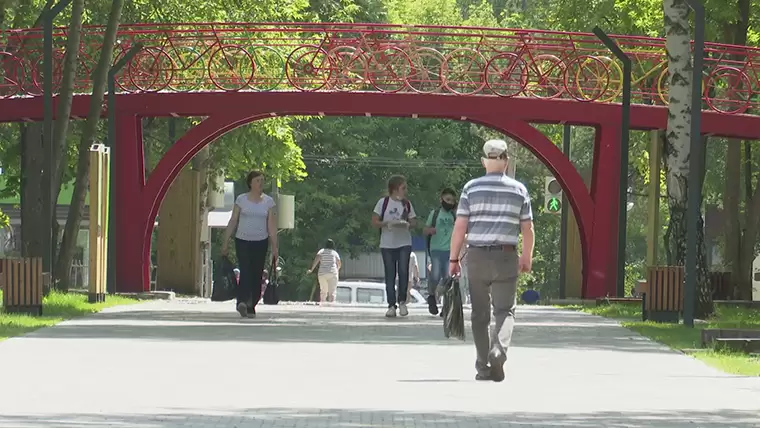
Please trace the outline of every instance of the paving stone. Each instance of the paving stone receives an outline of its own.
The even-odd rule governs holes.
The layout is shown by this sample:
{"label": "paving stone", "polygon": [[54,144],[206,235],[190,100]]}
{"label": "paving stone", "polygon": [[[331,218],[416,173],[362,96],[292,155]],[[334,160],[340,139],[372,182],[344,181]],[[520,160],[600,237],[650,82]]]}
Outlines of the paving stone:
{"label": "paving stone", "polygon": [[444,339],[440,318],[428,315],[426,309],[415,307],[408,318],[384,319],[384,307],[320,306],[295,304],[259,307],[257,319],[239,319],[230,303],[177,299],[116,308],[0,343],[0,428],[60,427],[207,428],[251,427],[256,428],[443,427],[450,428],[505,427],[760,427],[760,378],[730,376],[630,332],[609,319],[547,307],[520,307],[505,380],[502,384],[474,381],[474,347],[469,337],[465,342]]}

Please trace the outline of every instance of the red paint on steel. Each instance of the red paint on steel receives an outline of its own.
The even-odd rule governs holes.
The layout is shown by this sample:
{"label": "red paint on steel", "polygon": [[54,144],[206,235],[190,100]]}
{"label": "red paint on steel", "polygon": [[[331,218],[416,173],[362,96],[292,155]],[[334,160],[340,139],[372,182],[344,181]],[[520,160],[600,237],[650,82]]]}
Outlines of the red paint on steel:
{"label": "red paint on steel", "polygon": [[[505,133],[529,148],[555,175],[565,191],[578,220],[583,251],[584,298],[615,295],[617,244],[617,178],[619,169],[620,71],[599,41],[591,34],[522,30],[364,24],[198,24],[140,24],[121,26],[116,59],[138,41],[146,46],[118,78],[116,164],[114,176],[116,232],[115,236],[117,289],[121,291],[143,291],[149,288],[150,237],[161,200],[179,171],[200,149],[233,128],[274,115],[360,115],[440,118],[481,123]],[[716,88],[723,77],[733,86],[749,81],[744,77],[756,71],[751,59],[758,49],[708,43],[706,103],[712,110],[703,113],[702,132],[726,137],[760,139],[759,118],[745,114],[754,88],[733,88],[725,100]],[[38,71],[41,53],[33,49],[42,38],[39,30],[8,31],[8,52],[0,52],[4,74],[0,87],[0,121],[41,120],[43,110]],[[664,40],[617,35],[616,41],[637,63],[630,123],[633,130],[664,129],[667,122]],[[566,157],[531,123],[565,123],[597,128],[591,191]],[[171,147],[146,182],[140,118],[171,115],[206,117]],[[86,27],[80,51],[85,60],[100,48],[104,27]],[[88,116],[89,95],[74,96],[72,117]],[[87,64],[81,64],[75,87],[84,93],[91,85]],[[748,56],[746,61],[728,61],[728,55]],[[55,58],[63,58],[63,45],[57,47]],[[730,93],[745,94],[734,101]]]}
{"label": "red paint on steel", "polygon": [[[114,62],[137,42],[146,46],[126,67],[117,83],[122,92],[261,91],[338,91],[416,92],[415,85],[424,80],[436,93],[463,96],[494,97],[560,98],[602,103],[619,102],[622,90],[622,69],[594,34],[516,29],[406,25],[327,23],[171,23],[167,24],[128,24],[120,27]],[[760,64],[754,60],[760,52],[758,48],[706,43],[704,94],[706,108],[729,115],[756,110]],[[664,39],[620,35],[612,37],[633,60],[632,102],[636,104],[667,104],[668,79]],[[38,49],[42,35],[39,29],[2,31],[9,42],[0,57],[6,71],[0,83],[0,98],[41,95],[39,85],[41,53]],[[102,48],[104,26],[86,26],[83,31],[80,49],[81,63],[75,85],[77,91],[86,93],[91,85],[92,56]],[[55,29],[54,81],[60,80],[66,28]]]}
{"label": "red paint on steel", "polygon": [[[353,115],[355,111],[368,112],[375,116],[410,117],[415,113],[422,117],[459,118],[458,112],[474,112],[486,110],[510,113],[511,117],[533,123],[559,124],[564,123],[581,126],[597,126],[606,123],[618,123],[621,115],[620,105],[603,103],[579,103],[573,100],[557,99],[472,97],[444,96],[433,94],[401,93],[393,94],[358,92],[274,92],[262,93],[248,92],[226,93],[203,92],[199,93],[158,93],[122,94],[117,96],[118,113],[131,113],[145,117],[167,117],[171,115],[204,117],[219,111],[235,111],[240,106],[261,103],[268,106],[270,111],[278,114],[311,115],[321,112],[330,115]],[[760,140],[760,121],[759,117],[743,114],[727,115],[705,110],[702,117],[702,133],[739,139]],[[0,122],[11,122],[27,120],[38,121],[43,120],[43,101],[41,97],[0,100]],[[631,109],[631,130],[665,129],[667,122],[667,109],[663,106],[633,105]],[[89,95],[76,95],[73,100],[72,117],[88,117]]]}

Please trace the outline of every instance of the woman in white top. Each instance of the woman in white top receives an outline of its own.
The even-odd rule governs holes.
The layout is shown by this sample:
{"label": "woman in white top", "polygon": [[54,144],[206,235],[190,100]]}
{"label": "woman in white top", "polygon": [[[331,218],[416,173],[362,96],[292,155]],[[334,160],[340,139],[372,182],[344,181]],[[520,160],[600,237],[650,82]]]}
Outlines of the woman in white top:
{"label": "woman in white top", "polygon": [[[388,196],[379,199],[372,214],[372,225],[381,230],[380,241],[380,248],[384,266],[384,272],[388,305],[385,317],[395,317],[398,303],[399,316],[408,316],[407,301],[409,278],[410,274],[409,269],[410,256],[412,249],[412,242],[410,228],[416,226],[416,214],[410,201],[406,198],[407,188],[406,180],[403,176],[395,175],[388,180]],[[395,285],[398,272],[398,294]]]}
{"label": "woman in white top", "polygon": [[261,296],[261,289],[262,277],[266,261],[267,249],[271,246],[272,257],[276,258],[278,254],[276,219],[273,210],[275,203],[271,197],[263,193],[263,173],[259,171],[253,171],[245,178],[250,192],[237,196],[231,218],[226,229],[222,249],[222,255],[228,254],[228,243],[234,232],[236,253],[240,270],[240,274],[237,299],[237,310],[242,317],[255,318],[255,307]]}
{"label": "woman in white top", "polygon": [[319,264],[318,278],[320,289],[320,302],[334,302],[339,276],[339,271],[341,267],[341,260],[339,255],[335,249],[335,245],[333,239],[328,239],[324,247],[317,252],[312,267],[306,272],[311,273]]}

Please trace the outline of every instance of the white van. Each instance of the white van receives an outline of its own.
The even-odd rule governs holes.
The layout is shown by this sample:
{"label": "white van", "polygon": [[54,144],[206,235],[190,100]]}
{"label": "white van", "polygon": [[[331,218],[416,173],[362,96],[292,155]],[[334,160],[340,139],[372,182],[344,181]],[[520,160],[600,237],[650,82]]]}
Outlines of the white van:
{"label": "white van", "polygon": [[[387,305],[387,301],[385,287],[385,283],[359,280],[350,280],[348,281],[339,281],[336,292],[336,303],[347,304],[382,304]],[[407,302],[409,306],[426,305],[425,299],[419,291],[412,289],[411,294],[412,302]]]}

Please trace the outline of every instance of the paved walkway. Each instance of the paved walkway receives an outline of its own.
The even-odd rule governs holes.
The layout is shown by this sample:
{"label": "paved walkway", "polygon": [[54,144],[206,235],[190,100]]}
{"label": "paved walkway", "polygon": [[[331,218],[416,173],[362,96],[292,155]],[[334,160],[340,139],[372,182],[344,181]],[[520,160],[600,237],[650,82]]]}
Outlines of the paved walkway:
{"label": "paved walkway", "polygon": [[208,428],[255,427],[331,428],[396,427],[751,427],[760,427],[760,379],[727,376],[688,357],[669,351],[602,318],[549,308],[521,307],[506,382],[474,382],[474,348],[470,340],[464,343],[444,339],[439,319],[426,315],[426,308],[414,308],[407,319],[383,319],[384,308],[330,307],[287,305],[261,308],[258,320],[237,319],[231,305],[196,301],[154,302],[112,310],[0,343],[0,427],[119,427],[142,428],[185,427]]}

